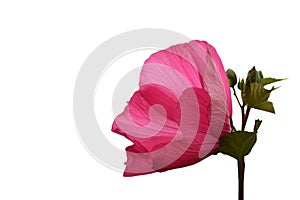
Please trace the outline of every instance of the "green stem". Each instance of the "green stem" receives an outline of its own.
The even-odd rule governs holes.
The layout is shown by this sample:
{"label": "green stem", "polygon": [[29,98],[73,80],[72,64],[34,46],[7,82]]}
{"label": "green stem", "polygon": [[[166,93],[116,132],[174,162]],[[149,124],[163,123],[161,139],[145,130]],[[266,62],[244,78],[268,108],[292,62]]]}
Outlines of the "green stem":
{"label": "green stem", "polygon": [[234,97],[235,96],[240,107],[241,108],[242,108],[242,104],[240,102],[238,97],[236,93],[236,91],[234,87],[232,87],[234,93]]}
{"label": "green stem", "polygon": [[[244,180],[245,164],[244,157],[239,160],[238,161],[238,173],[239,191],[238,196],[239,194],[239,200],[244,200]],[[241,130],[244,131],[246,126],[247,121],[250,113],[251,108],[248,105],[246,111],[245,113],[245,108],[246,106],[244,101],[242,105],[237,95],[234,87],[232,87],[234,95],[240,107],[242,116],[242,125]],[[232,129],[236,131],[235,127],[234,127],[232,119],[230,117],[230,121]]]}
{"label": "green stem", "polygon": [[243,130],[243,126],[245,115],[245,109],[244,111],[245,108],[244,101],[242,105],[236,93],[236,91],[234,87],[232,87],[233,93],[238,103],[241,110],[242,118],[242,128]]}
{"label": "green stem", "polygon": [[239,200],[244,200],[244,179],[245,165],[244,156],[242,159],[238,160],[238,172],[239,188]]}
{"label": "green stem", "polygon": [[244,123],[245,113],[245,105],[243,104],[241,108],[242,121],[241,130],[243,130]]}
{"label": "green stem", "polygon": [[230,122],[231,128],[235,133],[236,129],[235,126],[234,126],[232,118],[230,116]]}
{"label": "green stem", "polygon": [[250,112],[251,109],[248,105],[247,108],[245,115],[243,111],[245,110],[243,108],[242,112],[242,131],[244,131],[246,126],[246,125]]}

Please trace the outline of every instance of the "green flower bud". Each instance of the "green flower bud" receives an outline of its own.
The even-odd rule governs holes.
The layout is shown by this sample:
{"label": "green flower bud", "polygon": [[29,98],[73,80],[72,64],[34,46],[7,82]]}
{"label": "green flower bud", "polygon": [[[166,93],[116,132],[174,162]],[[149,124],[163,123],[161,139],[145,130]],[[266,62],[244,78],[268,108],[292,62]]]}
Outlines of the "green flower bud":
{"label": "green flower bud", "polygon": [[230,87],[234,87],[237,83],[237,79],[236,74],[232,69],[228,69],[226,72],[226,73]]}
{"label": "green flower bud", "polygon": [[240,79],[242,80],[239,80],[238,85],[238,90],[239,88],[242,92],[244,90],[244,86],[245,84],[244,79]]}
{"label": "green flower bud", "polygon": [[247,88],[250,87],[251,83],[256,83],[260,84],[262,83],[263,75],[261,71],[257,71],[255,67],[253,67],[248,73],[246,80],[246,86]]}

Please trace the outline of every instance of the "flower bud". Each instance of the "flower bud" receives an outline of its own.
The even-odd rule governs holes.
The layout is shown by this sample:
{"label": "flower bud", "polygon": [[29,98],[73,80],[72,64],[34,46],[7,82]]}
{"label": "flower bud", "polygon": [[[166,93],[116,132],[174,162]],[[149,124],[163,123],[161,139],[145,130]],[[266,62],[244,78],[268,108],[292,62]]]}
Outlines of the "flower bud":
{"label": "flower bud", "polygon": [[262,78],[263,80],[263,75],[261,71],[257,71],[255,67],[253,67],[248,73],[246,81],[246,87],[250,87],[251,82],[252,83],[256,83],[261,84]]}
{"label": "flower bud", "polygon": [[226,72],[226,73],[230,87],[234,87],[237,83],[237,78],[235,73],[232,69],[228,69]]}

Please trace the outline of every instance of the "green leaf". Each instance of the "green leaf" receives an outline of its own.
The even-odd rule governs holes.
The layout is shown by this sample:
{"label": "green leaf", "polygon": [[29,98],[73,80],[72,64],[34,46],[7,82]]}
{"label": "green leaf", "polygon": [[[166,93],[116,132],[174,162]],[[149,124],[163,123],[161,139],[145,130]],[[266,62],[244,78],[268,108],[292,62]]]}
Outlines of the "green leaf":
{"label": "green leaf", "polygon": [[251,83],[250,87],[246,90],[245,96],[245,100],[248,106],[252,108],[254,108],[265,111],[275,113],[274,108],[272,103],[268,101],[268,99],[270,95],[271,92],[277,88],[274,88],[274,87],[270,90],[268,90],[264,88],[263,84],[255,83]]}
{"label": "green leaf", "polygon": [[287,80],[285,79],[279,79],[273,78],[267,77],[269,78],[263,78],[262,81],[262,85],[264,85],[264,86],[272,83],[284,80]]}
{"label": "green leaf", "polygon": [[217,151],[226,155],[228,155],[235,158],[239,160],[250,153],[257,139],[257,134],[252,132],[246,132],[239,131],[237,132],[233,132],[221,138],[219,147]]}
{"label": "green leaf", "polygon": [[255,108],[259,110],[270,112],[275,114],[275,109],[274,111],[273,103],[268,101],[266,101],[262,103],[257,105],[254,107],[252,108]]}

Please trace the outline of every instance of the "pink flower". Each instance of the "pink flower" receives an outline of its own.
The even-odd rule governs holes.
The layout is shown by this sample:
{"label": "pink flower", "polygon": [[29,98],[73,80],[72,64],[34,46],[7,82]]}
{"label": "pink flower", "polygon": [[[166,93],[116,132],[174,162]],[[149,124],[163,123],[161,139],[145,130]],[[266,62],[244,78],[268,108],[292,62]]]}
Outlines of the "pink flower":
{"label": "pink flower", "polygon": [[232,110],[230,90],[227,78],[221,61],[215,49],[208,42],[194,40],[188,43],[175,45],[165,50],[158,51],[149,57],[145,62],[140,75],[139,90],[134,93],[124,111],[119,115],[115,119],[112,126],[112,131],[122,135],[134,143],[133,145],[126,148],[127,155],[126,168],[124,172],[124,176],[132,176],[164,171],[194,164],[211,155],[218,147],[219,138],[230,132],[230,125],[229,120],[232,114]]}

